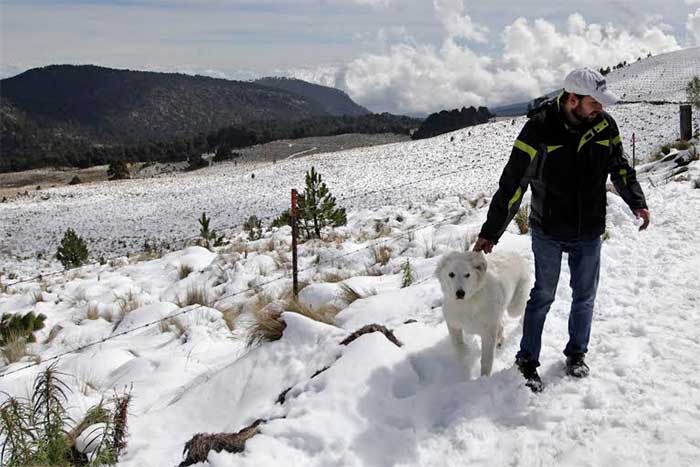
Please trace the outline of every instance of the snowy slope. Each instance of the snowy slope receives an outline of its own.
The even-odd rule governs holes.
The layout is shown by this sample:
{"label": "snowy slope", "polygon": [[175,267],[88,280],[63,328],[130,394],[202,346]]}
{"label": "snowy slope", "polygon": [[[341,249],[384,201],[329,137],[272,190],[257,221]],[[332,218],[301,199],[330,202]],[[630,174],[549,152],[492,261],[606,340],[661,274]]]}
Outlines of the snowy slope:
{"label": "snowy slope", "polygon": [[613,70],[607,77],[610,89],[617,93],[624,101],[654,101],[685,102],[687,99],[685,90],[688,83],[693,77],[700,75],[700,46],[676,51],[646,58],[617,70]]}
{"label": "snowy slope", "polygon": [[[47,279],[41,302],[34,303],[38,284],[30,284],[11,295],[0,295],[0,313],[35,311],[47,314],[47,327],[36,334],[42,343],[57,324],[63,328],[50,343],[32,345],[32,351],[44,358],[178,312],[178,325],[145,328],[62,358],[58,368],[70,375],[72,415],[79,417],[105,393],[131,386],[134,399],[130,409],[129,442],[119,466],[174,465],[181,461],[183,444],[198,432],[235,432],[259,418],[266,421],[241,454],[211,453],[205,466],[360,466],[567,465],[692,466],[700,462],[700,364],[696,357],[700,334],[700,292],[693,280],[700,265],[697,243],[700,217],[687,214],[700,212],[700,191],[690,181],[700,178],[700,164],[694,161],[686,178],[645,189],[654,221],[649,231],[639,233],[629,210],[617,196],[609,195],[608,238],[603,247],[601,283],[589,357],[593,375],[582,381],[565,378],[561,351],[566,341],[567,311],[571,301],[566,267],[562,269],[561,285],[544,332],[541,373],[548,389],[536,396],[523,386],[511,363],[518,344],[517,321],[507,322],[505,346],[497,355],[492,377],[478,377],[478,341],[469,342],[470,358],[460,366],[453,354],[441,313],[441,293],[432,273],[441,253],[460,248],[474,237],[484,219],[487,207],[474,208],[463,198],[449,197],[421,205],[352,211],[347,227],[338,229],[339,241],[306,243],[301,251],[302,280],[314,283],[302,291],[301,298],[316,307],[329,301],[341,305],[339,284],[324,281],[329,273],[341,274],[354,289],[375,292],[343,308],[332,327],[289,312],[283,315],[287,325],[281,340],[247,350],[243,339],[258,292],[278,298],[291,286],[287,272],[289,228],[248,244],[247,256],[226,247],[215,254],[197,246],[171,253],[160,259],[126,265],[88,268],[79,275]],[[403,347],[398,348],[379,333],[367,334],[345,347],[339,341],[365,323],[381,323],[394,330]],[[210,307],[179,308],[172,303],[195,285],[220,299]],[[25,395],[37,366],[0,379],[0,391]],[[511,226],[497,249],[516,251],[532,261],[528,238]],[[383,275],[366,275],[374,254],[363,246],[385,241],[394,251],[389,264],[369,268]],[[140,303],[114,328],[118,300],[130,291]],[[231,305],[243,311],[230,333],[221,310]],[[409,258],[416,283],[400,289],[402,263]],[[185,263],[195,272],[179,280],[178,268]],[[26,365],[27,360],[3,368],[6,373]],[[374,219],[383,219],[384,231],[376,232]],[[274,402],[289,387],[284,403]],[[99,312],[97,319],[87,317],[91,308]]]}
{"label": "snowy slope", "polygon": [[[303,189],[304,173],[314,165],[332,192],[344,206],[352,208],[371,208],[390,203],[420,203],[441,196],[461,194],[472,198],[483,192],[489,196],[496,190],[498,178],[525,117],[472,127],[430,139],[300,157],[276,163],[222,164],[196,172],[155,179],[131,180],[56,188],[32,194],[27,198],[0,204],[0,268],[24,277],[26,273],[13,257],[33,257],[40,251],[46,259],[52,257],[65,230],[70,227],[87,240],[94,258],[141,251],[145,240],[155,238],[171,242],[198,236],[198,220],[204,210],[215,228],[238,227],[251,215],[273,218],[288,207],[291,188]],[[618,122],[626,150],[631,154],[631,135],[636,134],[636,154],[639,161],[646,158],[661,145],[675,140],[679,136],[678,109],[676,105],[629,104],[612,107],[610,111]],[[60,269],[60,265],[44,263],[43,272]],[[700,128],[700,112],[694,112],[694,128]]]}

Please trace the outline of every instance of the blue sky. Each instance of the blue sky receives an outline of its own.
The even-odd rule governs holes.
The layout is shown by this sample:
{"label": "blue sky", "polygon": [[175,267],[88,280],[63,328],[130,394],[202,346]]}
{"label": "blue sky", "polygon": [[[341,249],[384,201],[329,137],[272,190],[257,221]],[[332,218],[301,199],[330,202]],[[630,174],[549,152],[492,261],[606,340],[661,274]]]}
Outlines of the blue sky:
{"label": "blue sky", "polygon": [[581,1],[521,0],[464,1],[460,0],[213,0],[139,0],[63,0],[0,0],[0,77],[8,77],[33,67],[59,63],[90,63],[119,68],[194,73],[234,79],[246,79],[269,75],[295,76],[344,89],[357,101],[376,111],[417,113],[464,105],[496,105],[534,96],[555,86],[567,70],[576,65],[610,65],[642,55],[700,45],[700,0]]}

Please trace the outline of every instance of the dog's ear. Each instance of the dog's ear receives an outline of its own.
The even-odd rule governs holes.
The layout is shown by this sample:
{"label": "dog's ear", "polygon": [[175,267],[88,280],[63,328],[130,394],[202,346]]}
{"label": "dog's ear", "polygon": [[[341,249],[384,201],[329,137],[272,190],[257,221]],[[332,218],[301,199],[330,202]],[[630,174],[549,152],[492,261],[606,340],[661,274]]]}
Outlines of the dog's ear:
{"label": "dog's ear", "polygon": [[472,258],[472,264],[477,271],[481,274],[485,273],[487,269],[487,261],[484,253],[480,251],[480,252],[476,253]]}

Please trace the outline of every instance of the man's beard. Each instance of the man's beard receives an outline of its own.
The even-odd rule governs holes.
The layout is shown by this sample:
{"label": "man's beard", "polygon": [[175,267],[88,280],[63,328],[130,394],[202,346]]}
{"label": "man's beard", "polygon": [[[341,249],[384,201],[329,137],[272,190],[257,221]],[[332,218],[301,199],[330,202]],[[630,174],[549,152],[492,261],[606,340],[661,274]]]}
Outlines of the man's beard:
{"label": "man's beard", "polygon": [[599,115],[599,111],[594,111],[587,115],[583,112],[582,108],[582,104],[580,101],[576,106],[572,108],[572,113],[577,120],[582,123],[588,122],[589,123],[594,121]]}

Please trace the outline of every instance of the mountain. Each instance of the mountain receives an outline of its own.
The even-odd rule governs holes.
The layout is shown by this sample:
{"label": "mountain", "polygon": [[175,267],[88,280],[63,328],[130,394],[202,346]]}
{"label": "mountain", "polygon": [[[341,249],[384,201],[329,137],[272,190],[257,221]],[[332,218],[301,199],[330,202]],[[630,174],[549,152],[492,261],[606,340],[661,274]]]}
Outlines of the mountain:
{"label": "mountain", "polygon": [[[314,116],[343,114],[342,108],[350,109],[355,116],[362,108],[356,105],[343,93],[294,80],[291,87],[307,90],[314,95],[313,99],[286,89],[287,85],[275,86],[253,83],[171,73],[162,73],[113,69],[89,65],[53,65],[28,71],[0,81],[0,101],[10,104],[3,109],[2,119],[17,120],[17,110],[26,118],[54,135],[87,140],[92,143],[114,143],[131,144],[189,136],[216,130],[223,127],[253,121],[277,119],[296,119]],[[332,96],[331,104],[324,104],[324,96]]]}
{"label": "mountain", "polygon": [[352,101],[346,93],[340,90],[333,88],[310,83],[298,79],[273,77],[267,77],[253,81],[257,84],[277,89],[285,90],[304,97],[310,101],[314,102],[320,106],[323,110],[329,114],[338,116],[342,115],[355,116],[365,115],[372,112]]}

